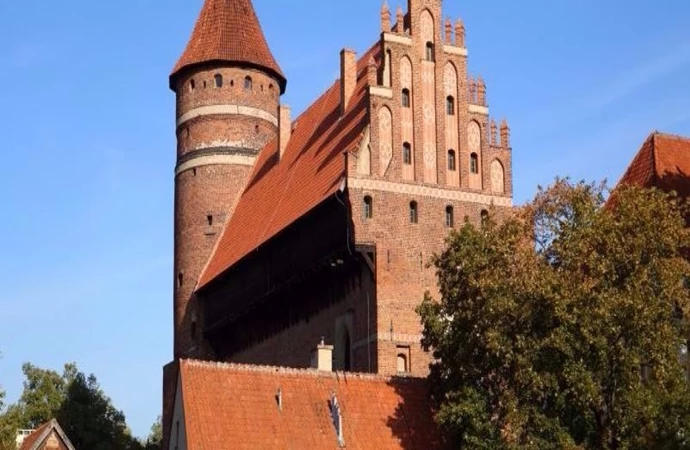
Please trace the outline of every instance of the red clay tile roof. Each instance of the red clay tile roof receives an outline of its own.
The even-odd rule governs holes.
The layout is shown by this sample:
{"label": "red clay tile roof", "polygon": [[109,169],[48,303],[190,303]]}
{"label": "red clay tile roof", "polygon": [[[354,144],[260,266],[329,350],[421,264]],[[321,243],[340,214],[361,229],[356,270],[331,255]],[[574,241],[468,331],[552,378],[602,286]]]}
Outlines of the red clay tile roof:
{"label": "red clay tile roof", "polygon": [[44,443],[46,439],[50,436],[52,431],[55,431],[61,441],[68,450],[74,450],[73,446],[56,420],[54,419],[38,427],[33,433],[26,437],[21,446],[18,450],[38,450]]}
{"label": "red clay tile roof", "polygon": [[224,62],[246,64],[266,69],[278,78],[281,88],[281,94],[285,91],[286,79],[270,50],[253,7],[251,0],[205,0],[191,37],[184,52],[172,72],[171,77],[171,86],[176,75],[186,67],[208,62]]}
{"label": "red clay tile roof", "polygon": [[619,184],[630,184],[645,187],[655,186],[667,190],[675,190],[682,195],[690,195],[690,138],[655,132],[648,137],[622,177]]}
{"label": "red clay tile roof", "polygon": [[276,139],[261,151],[247,186],[210,259],[200,278],[198,289],[202,288],[249,253],[257,248],[318,205],[337,191],[345,174],[345,161],[343,153],[356,147],[368,123],[367,92],[367,67],[371,56],[379,60],[380,47],[376,45],[358,60],[358,80],[355,91],[344,116],[340,116],[340,80],[336,82],[294,122],[293,133],[280,162]]}
{"label": "red clay tile roof", "polygon": [[[392,378],[380,376],[343,373],[328,373],[305,370],[199,362],[182,360],[180,370],[187,448],[195,449],[339,449],[335,427],[330,414],[329,402],[334,392],[342,413],[342,425],[345,448],[350,450],[365,449],[370,450],[417,449],[432,450],[441,448],[441,442],[429,402],[426,380],[417,378]],[[278,390],[281,394],[282,410],[278,406]]]}

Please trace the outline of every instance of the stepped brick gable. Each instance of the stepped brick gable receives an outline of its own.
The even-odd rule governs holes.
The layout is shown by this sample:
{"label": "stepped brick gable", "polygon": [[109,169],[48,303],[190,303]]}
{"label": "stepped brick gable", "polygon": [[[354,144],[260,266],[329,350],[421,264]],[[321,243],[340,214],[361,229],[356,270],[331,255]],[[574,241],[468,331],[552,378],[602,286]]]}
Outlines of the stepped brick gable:
{"label": "stepped brick gable", "polygon": [[336,371],[419,376],[427,375],[429,356],[421,349],[421,324],[415,310],[426,291],[437,292],[435,272],[428,264],[432,255],[442,249],[449,232],[468,221],[478,224],[492,209],[499,217],[512,207],[512,152],[508,122],[490,117],[488,85],[483,77],[469,74],[465,23],[443,16],[441,0],[409,0],[406,11],[399,7],[394,13],[384,4],[380,11],[380,30],[372,38],[372,46],[360,55],[348,47],[332,57],[333,68],[340,66],[340,78],[294,119],[288,106],[279,102],[287,81],[271,52],[249,0],[206,0],[188,45],[169,80],[177,100],[177,162],[175,177],[174,359],[164,370],[164,426],[169,430],[180,358],[301,368],[310,367],[310,348],[322,338],[333,347],[333,366]]}

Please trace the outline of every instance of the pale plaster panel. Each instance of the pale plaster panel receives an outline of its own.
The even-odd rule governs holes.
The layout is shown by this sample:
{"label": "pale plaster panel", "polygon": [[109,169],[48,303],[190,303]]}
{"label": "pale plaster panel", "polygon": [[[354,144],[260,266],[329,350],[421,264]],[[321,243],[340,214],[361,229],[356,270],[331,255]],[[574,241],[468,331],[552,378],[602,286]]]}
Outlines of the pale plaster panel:
{"label": "pale plaster panel", "polygon": [[224,104],[222,105],[213,105],[196,108],[189,111],[178,118],[177,122],[177,126],[179,126],[194,118],[211,115],[244,115],[259,118],[267,121],[278,127],[278,117],[260,109],[251,107],[228,104]]}

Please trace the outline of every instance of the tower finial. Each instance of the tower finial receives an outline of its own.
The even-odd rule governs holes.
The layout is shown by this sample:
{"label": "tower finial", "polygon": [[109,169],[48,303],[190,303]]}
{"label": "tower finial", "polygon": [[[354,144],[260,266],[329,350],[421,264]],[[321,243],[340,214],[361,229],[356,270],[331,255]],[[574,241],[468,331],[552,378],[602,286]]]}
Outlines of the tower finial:
{"label": "tower finial", "polygon": [[486,106],[486,85],[482,77],[480,75],[477,80],[477,98],[478,104],[482,106]]}
{"label": "tower finial", "polygon": [[458,18],[456,22],[455,27],[456,46],[461,48],[465,48],[465,27],[462,19]]}
{"label": "tower finial", "polygon": [[372,54],[367,61],[367,72],[368,82],[370,86],[378,86],[378,68],[375,60]]}
{"label": "tower finial", "polygon": [[387,33],[391,31],[391,27],[390,18],[391,20],[390,10],[387,3],[387,0],[384,0],[381,11],[381,32]]}
{"label": "tower finial", "polygon": [[448,46],[452,44],[452,26],[450,18],[447,18],[445,24],[445,42]]}
{"label": "tower finial", "polygon": [[400,34],[404,34],[404,16],[403,11],[401,6],[398,6],[396,12],[396,32]]}
{"label": "tower finial", "polygon": [[490,144],[493,145],[499,145],[498,132],[498,127],[496,122],[492,117],[490,127]]}
{"label": "tower finial", "polygon": [[506,149],[510,149],[510,129],[507,120],[504,118],[501,123],[500,129],[501,137],[501,146]]}

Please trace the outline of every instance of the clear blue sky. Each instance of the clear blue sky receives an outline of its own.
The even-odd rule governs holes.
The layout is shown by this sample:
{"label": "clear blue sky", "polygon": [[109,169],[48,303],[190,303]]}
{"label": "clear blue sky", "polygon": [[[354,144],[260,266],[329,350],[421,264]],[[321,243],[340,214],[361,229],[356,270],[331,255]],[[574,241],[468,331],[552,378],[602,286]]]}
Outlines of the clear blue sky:
{"label": "clear blue sky", "polygon": [[[0,185],[3,201],[0,207],[0,382],[14,401],[21,390],[21,363],[28,360],[39,366],[60,369],[65,361],[77,361],[81,370],[94,373],[119,408],[123,409],[136,435],[144,436],[160,410],[162,366],[172,358],[172,222],[174,153],[174,95],[168,90],[167,75],[185,45],[202,0],[136,0],[100,1],[0,0],[0,123],[3,163]],[[690,136],[690,3],[686,0],[543,0],[445,1],[446,14],[465,19],[471,72],[485,77],[492,114],[509,119],[513,135],[515,199],[520,204],[533,195],[538,184],[549,184],[557,174],[579,179],[616,181],[647,135],[654,129]],[[270,44],[289,80],[285,101],[299,112],[338,76],[338,51],[345,46],[364,52],[379,35],[379,2],[375,0],[322,1],[310,0],[253,0]]]}

